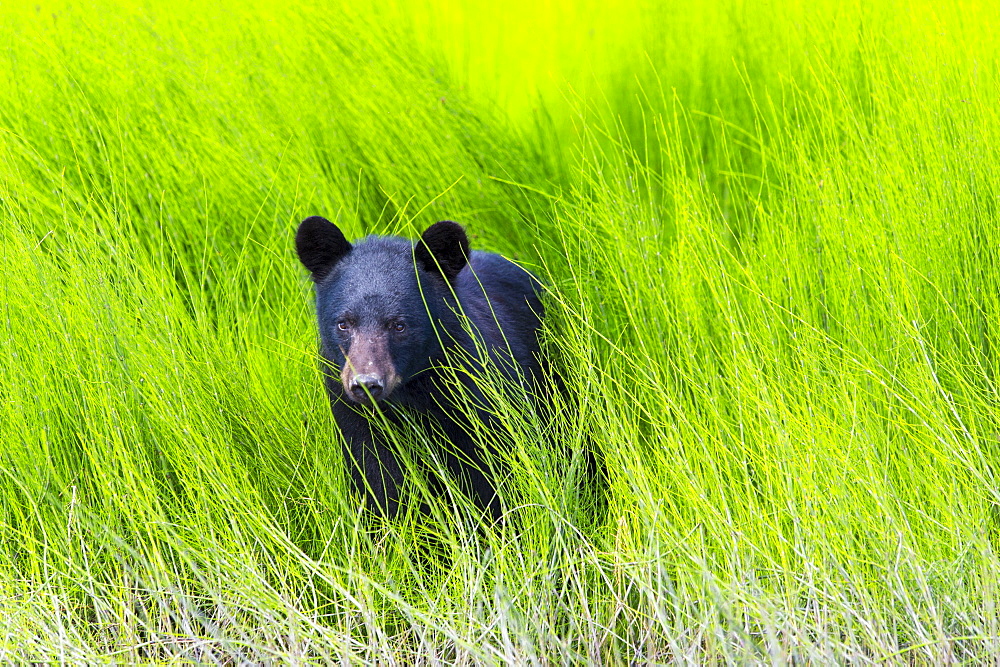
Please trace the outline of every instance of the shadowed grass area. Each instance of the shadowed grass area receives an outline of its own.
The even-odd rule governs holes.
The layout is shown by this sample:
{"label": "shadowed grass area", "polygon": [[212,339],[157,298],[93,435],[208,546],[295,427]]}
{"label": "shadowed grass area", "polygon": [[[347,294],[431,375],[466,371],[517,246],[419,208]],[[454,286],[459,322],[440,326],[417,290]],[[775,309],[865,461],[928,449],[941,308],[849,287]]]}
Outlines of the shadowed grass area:
{"label": "shadowed grass area", "polygon": [[[998,74],[998,10],[977,3],[749,4],[734,0],[618,9],[599,3],[514,3],[501,9],[466,0],[360,6],[98,2],[0,6],[0,340],[0,616],[0,656],[19,661],[165,660],[447,663],[977,661],[997,653],[998,360]],[[504,486],[508,523],[484,527],[455,489],[435,498],[414,475],[413,496],[430,504],[431,516],[373,525],[347,490],[341,445],[322,389],[309,285],[291,247],[295,223],[312,213],[334,218],[349,235],[416,233],[438,218],[460,221],[478,248],[499,251],[537,272],[549,287],[546,347],[569,390],[547,422],[517,400],[497,398],[512,471]],[[580,478],[586,448],[597,449],[608,468],[607,511],[597,511]],[[393,435],[415,470],[434,465],[434,443],[408,432]]]}

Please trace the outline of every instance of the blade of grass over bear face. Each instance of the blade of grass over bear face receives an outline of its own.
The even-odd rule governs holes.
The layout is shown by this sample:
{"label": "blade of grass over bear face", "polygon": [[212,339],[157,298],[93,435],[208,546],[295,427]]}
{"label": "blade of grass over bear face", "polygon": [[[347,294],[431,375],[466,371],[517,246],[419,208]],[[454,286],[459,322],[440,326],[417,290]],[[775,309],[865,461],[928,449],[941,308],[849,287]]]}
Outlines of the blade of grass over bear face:
{"label": "blade of grass over bear face", "polygon": [[[877,662],[976,662],[997,653],[997,372],[999,139],[997,9],[982,3],[773,3],[766,9],[727,0],[681,4],[516,3],[497,8],[469,0],[379,4],[95,2],[0,6],[0,356],[0,655],[11,661],[167,660],[452,663]],[[565,385],[548,424],[487,373],[482,380],[507,444],[506,523],[486,527],[455,484],[436,494],[421,475],[442,463],[433,429],[392,432],[429,518],[413,508],[391,523],[366,517],[349,491],[339,438],[322,385],[309,280],[295,258],[294,225],[309,215],[326,215],[352,239],[372,234],[416,235],[438,219],[460,221],[474,248],[502,253],[538,274],[546,286],[545,350]],[[584,449],[597,450],[608,474],[603,509],[580,480]]]}

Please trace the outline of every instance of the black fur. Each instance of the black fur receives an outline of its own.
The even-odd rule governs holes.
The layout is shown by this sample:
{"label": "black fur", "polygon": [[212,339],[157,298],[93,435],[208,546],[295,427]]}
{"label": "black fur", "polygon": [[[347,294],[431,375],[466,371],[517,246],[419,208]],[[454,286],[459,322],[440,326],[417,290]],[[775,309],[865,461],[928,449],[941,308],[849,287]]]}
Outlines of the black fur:
{"label": "black fur", "polygon": [[306,219],[300,224],[296,234],[296,247],[300,260],[311,273],[315,281],[319,281],[326,276],[335,264],[339,260],[350,251],[352,247],[343,234],[334,224],[319,216],[313,216]]}
{"label": "black fur", "polygon": [[[388,517],[397,514],[404,477],[398,458],[372,423],[377,423],[376,408],[392,423],[400,423],[404,412],[435,422],[450,442],[444,453],[446,464],[481,509],[498,519],[501,507],[483,452],[470,435],[471,425],[457,405],[454,385],[448,386],[442,368],[445,357],[462,360],[461,389],[481,408],[478,418],[489,427],[493,418],[474,378],[483,367],[477,350],[487,349],[491,363],[515,383],[537,386],[542,377],[537,334],[542,314],[539,283],[531,274],[497,254],[469,250],[469,242],[462,227],[451,221],[438,222],[426,230],[417,244],[402,238],[371,236],[350,245],[334,224],[314,216],[302,222],[295,238],[299,257],[316,279],[316,304],[322,356],[328,367],[326,386],[336,421],[345,438],[345,450],[355,488],[364,495],[370,508]],[[343,374],[370,372],[386,376],[395,373],[400,380],[376,401],[345,390]],[[367,345],[366,368],[354,368],[358,363],[350,346]],[[468,317],[472,332],[462,325],[459,312]]]}
{"label": "black fur", "polygon": [[415,246],[414,253],[417,260],[427,272],[441,274],[446,280],[450,281],[454,279],[467,263],[470,246],[464,229],[459,225],[451,221],[439,221],[430,227],[422,234],[421,239]]}

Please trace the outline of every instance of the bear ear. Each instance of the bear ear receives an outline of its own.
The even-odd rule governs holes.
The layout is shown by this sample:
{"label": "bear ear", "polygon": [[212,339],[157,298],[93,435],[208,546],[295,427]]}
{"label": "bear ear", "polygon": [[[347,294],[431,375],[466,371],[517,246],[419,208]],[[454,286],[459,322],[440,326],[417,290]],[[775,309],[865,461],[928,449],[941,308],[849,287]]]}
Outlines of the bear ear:
{"label": "bear ear", "polygon": [[448,281],[452,281],[468,262],[469,248],[469,242],[464,229],[457,223],[450,221],[441,221],[432,225],[424,232],[414,248],[415,258],[422,267],[429,272],[439,274]]}
{"label": "bear ear", "polygon": [[297,230],[295,240],[297,253],[301,262],[312,274],[314,281],[318,282],[328,275],[338,261],[352,249],[351,245],[337,226],[324,218],[319,216],[312,216],[302,221]]}

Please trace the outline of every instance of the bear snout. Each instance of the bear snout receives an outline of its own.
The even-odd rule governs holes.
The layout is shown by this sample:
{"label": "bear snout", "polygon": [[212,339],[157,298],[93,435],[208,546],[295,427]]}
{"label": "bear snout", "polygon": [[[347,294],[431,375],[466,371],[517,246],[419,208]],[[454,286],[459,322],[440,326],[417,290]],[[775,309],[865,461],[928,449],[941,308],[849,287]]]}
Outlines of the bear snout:
{"label": "bear snout", "polygon": [[365,402],[369,397],[373,400],[378,400],[383,393],[384,387],[384,382],[382,376],[371,374],[358,374],[352,379],[348,389],[352,397],[358,402]]}
{"label": "bear snout", "polygon": [[345,360],[340,377],[346,397],[354,402],[367,403],[388,398],[401,381],[384,337],[357,336],[352,338],[351,346],[345,355]]}

